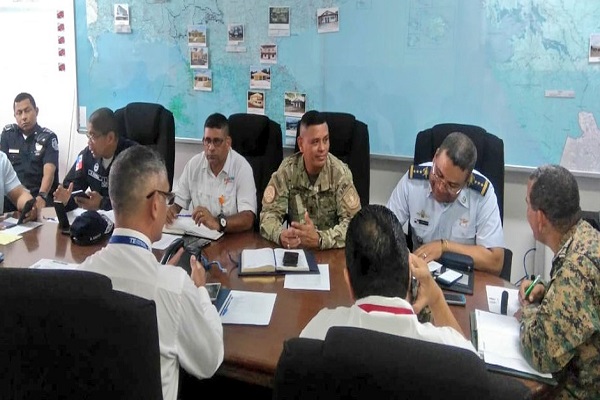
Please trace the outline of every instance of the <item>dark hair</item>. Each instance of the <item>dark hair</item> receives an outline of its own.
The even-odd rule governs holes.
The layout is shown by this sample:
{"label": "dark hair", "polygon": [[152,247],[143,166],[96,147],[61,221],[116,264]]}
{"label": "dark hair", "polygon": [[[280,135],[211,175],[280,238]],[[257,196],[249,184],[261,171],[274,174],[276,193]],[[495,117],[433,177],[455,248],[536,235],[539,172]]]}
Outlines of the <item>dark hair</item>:
{"label": "dark hair", "polygon": [[135,145],[126,149],[119,154],[112,165],[109,174],[109,194],[114,211],[118,214],[124,214],[134,212],[147,194],[147,186],[151,179],[155,176],[163,175],[166,179],[167,173],[164,161],[162,157],[158,152],[147,146],[139,145]]}
{"label": "dark hair", "polygon": [[22,92],[17,95],[14,100],[13,105],[13,111],[16,103],[23,101],[28,99],[33,107],[33,108],[37,108],[36,103],[32,95],[28,93],[24,92]]}
{"label": "dark hair", "polygon": [[205,120],[204,128],[220,129],[227,135],[229,135],[229,125],[228,120],[223,114],[219,113],[213,113],[207,117],[206,122]]}
{"label": "dark hair", "polygon": [[580,198],[578,185],[576,180],[569,170],[559,165],[544,165],[536,169],[529,177],[531,184],[529,196],[530,207],[535,211],[542,210],[550,222],[559,232],[564,233],[570,229],[581,217]]}
{"label": "dark hair", "polygon": [[89,122],[93,127],[96,130],[103,135],[107,135],[111,131],[115,133],[115,137],[119,137],[119,133],[117,127],[117,122],[114,114],[112,110],[108,108],[104,107],[96,110],[91,114],[89,118]]}
{"label": "dark hair", "polygon": [[446,137],[438,149],[439,152],[446,151],[447,156],[455,166],[457,166],[464,171],[471,173],[475,166],[477,159],[477,150],[471,139],[466,135],[460,132],[453,132]]}
{"label": "dark hair", "polygon": [[354,215],[349,225],[346,235],[345,249],[346,261],[350,282],[356,298],[362,298],[372,295],[406,298],[409,282],[409,254],[402,226],[394,213],[383,205],[367,205]]}
{"label": "dark hair", "polygon": [[306,128],[315,125],[320,125],[326,123],[326,121],[323,114],[315,110],[311,110],[304,113],[300,121],[300,127]]}

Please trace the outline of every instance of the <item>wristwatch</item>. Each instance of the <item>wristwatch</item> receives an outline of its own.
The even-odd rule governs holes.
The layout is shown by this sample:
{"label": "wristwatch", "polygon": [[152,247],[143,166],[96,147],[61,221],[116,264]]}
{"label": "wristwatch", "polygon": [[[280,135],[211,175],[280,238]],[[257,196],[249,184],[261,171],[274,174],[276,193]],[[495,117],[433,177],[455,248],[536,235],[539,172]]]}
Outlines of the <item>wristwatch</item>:
{"label": "wristwatch", "polygon": [[47,201],[48,194],[46,192],[40,191],[37,196],[41,197],[45,200],[43,201]]}
{"label": "wristwatch", "polygon": [[224,232],[226,228],[227,224],[227,220],[224,214],[222,213],[220,213],[217,217],[219,224],[219,232]]}

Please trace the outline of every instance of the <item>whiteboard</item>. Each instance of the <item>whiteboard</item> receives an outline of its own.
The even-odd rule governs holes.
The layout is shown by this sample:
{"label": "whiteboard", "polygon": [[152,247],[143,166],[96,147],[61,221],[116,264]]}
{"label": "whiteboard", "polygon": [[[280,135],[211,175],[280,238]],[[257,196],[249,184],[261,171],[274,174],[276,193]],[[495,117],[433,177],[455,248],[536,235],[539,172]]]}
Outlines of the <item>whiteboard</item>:
{"label": "whiteboard", "polygon": [[74,7],[73,0],[14,1],[0,0],[0,54],[2,54],[2,69],[0,77],[0,123],[2,127],[15,121],[13,113],[13,102],[16,95],[21,92],[28,92],[33,96],[39,109],[38,123],[56,133],[59,141],[59,177],[65,176],[69,156],[74,112],[77,103],[76,94],[76,66],[74,18]]}

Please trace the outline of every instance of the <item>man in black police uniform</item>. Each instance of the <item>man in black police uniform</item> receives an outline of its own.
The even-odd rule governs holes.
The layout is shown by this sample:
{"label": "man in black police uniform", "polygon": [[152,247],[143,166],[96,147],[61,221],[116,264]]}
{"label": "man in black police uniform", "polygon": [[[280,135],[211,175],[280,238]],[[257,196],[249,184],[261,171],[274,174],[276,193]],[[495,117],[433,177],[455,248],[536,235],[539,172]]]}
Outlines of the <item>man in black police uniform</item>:
{"label": "man in black police uniform", "polygon": [[[2,132],[0,143],[0,150],[6,153],[21,182],[31,193],[36,200],[36,208],[39,209],[52,204],[52,195],[58,184],[58,142],[56,134],[50,130],[37,125],[37,118],[39,110],[32,95],[28,93],[20,93],[14,98],[13,109],[16,123],[6,125]],[[4,204],[4,212],[17,210],[11,200],[6,198]]]}
{"label": "man in black police uniform", "polygon": [[[68,211],[78,206],[87,210],[111,210],[112,206],[108,191],[108,178],[111,165],[118,154],[127,148],[138,144],[124,137],[120,137],[117,128],[117,124],[113,111],[108,108],[100,108],[90,115],[87,125],[88,146],[80,152],[74,164],[66,176],[62,186],[59,185],[54,194],[55,199],[66,205]],[[71,197],[71,193],[77,190],[87,191],[85,197]]]}

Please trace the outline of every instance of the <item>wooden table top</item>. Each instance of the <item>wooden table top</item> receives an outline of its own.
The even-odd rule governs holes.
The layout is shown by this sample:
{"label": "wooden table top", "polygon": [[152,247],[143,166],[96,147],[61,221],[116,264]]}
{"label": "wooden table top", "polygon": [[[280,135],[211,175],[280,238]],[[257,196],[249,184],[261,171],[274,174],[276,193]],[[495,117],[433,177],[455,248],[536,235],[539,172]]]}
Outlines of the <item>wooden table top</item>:
{"label": "wooden table top", "polygon": [[[223,286],[238,290],[278,293],[270,323],[266,326],[224,325],[225,358],[217,374],[266,386],[272,386],[275,369],[285,340],[298,336],[303,328],[318,311],[324,307],[350,306],[353,302],[343,276],[345,261],[343,249],[320,251],[315,253],[318,264],[329,264],[330,291],[291,290],[283,288],[285,276],[238,277],[238,266],[231,260],[239,260],[241,249],[252,248],[273,247],[273,243],[264,239],[254,232],[228,234],[204,248],[204,253],[209,260],[219,260],[228,273],[224,273],[213,267],[207,280],[221,282]],[[91,246],[80,246],[73,244],[68,236],[59,232],[58,224],[45,220],[43,225],[23,235],[23,239],[0,247],[5,256],[4,267],[28,267],[43,258],[65,261],[71,263],[81,263],[90,255],[106,245],[106,241],[100,244]],[[466,295],[467,306],[450,306],[465,335],[470,339],[470,312],[476,309],[488,310],[485,285],[515,287],[501,278],[476,270],[475,277],[474,295]],[[545,385],[530,380],[520,379],[536,394],[546,391]],[[53,215],[53,209],[44,209],[43,216]],[[154,250],[154,254],[159,258],[163,252]]]}

